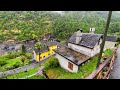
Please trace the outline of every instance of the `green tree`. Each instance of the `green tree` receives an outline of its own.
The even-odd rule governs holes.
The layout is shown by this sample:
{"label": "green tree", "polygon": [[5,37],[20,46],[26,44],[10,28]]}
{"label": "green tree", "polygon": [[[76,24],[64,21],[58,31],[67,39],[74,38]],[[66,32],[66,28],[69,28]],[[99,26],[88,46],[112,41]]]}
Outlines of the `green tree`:
{"label": "green tree", "polygon": [[23,43],[22,48],[22,55],[25,55],[27,51],[25,45]]}
{"label": "green tree", "polygon": [[25,59],[25,58],[26,57],[22,56],[21,60],[24,66]]}
{"label": "green tree", "polygon": [[38,51],[39,55],[39,66],[40,64],[40,53],[41,55],[40,49],[44,47],[43,46],[40,42],[38,42],[35,44],[35,48],[38,49],[39,53]]}

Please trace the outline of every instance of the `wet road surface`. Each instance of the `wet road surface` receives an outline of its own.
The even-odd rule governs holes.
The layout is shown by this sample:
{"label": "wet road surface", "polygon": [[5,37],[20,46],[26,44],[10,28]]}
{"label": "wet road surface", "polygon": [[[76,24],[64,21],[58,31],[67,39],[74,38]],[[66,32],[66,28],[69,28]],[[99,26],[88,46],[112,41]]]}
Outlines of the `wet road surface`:
{"label": "wet road surface", "polygon": [[120,48],[118,48],[117,53],[117,58],[115,60],[112,71],[111,71],[109,79],[120,79]]}

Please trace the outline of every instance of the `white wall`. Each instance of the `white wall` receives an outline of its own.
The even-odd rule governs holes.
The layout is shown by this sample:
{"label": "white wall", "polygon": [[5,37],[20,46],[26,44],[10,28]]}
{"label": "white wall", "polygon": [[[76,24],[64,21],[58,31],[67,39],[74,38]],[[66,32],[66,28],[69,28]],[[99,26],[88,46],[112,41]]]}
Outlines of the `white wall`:
{"label": "white wall", "polygon": [[91,55],[92,56],[93,56],[99,53],[100,51],[100,45],[98,45],[98,42],[92,50]]}
{"label": "white wall", "polygon": [[93,56],[99,53],[100,51],[100,44],[102,43],[102,39],[100,39],[99,46],[97,42],[95,46],[92,50],[92,54],[91,52],[92,55],[90,56]]}
{"label": "white wall", "polygon": [[105,50],[108,48],[114,48],[114,46],[116,42],[105,41],[104,51]]}
{"label": "white wall", "polygon": [[56,53],[55,57],[58,58],[59,63],[61,67],[71,72],[76,72],[78,71],[78,66],[71,62],[73,65],[73,71],[72,70],[68,68],[68,62],[70,62],[70,61],[60,55]]}
{"label": "white wall", "polygon": [[97,42],[95,46],[93,49],[91,49],[86,47],[80,46],[70,43],[68,43],[68,47],[76,51],[89,56],[91,57],[95,55],[100,52],[100,44],[102,43],[102,39],[100,39],[100,41],[99,46]]}
{"label": "white wall", "polygon": [[82,46],[80,46],[70,43],[68,43],[68,47],[78,52],[82,53],[86,55],[91,56],[92,49],[87,48]]}

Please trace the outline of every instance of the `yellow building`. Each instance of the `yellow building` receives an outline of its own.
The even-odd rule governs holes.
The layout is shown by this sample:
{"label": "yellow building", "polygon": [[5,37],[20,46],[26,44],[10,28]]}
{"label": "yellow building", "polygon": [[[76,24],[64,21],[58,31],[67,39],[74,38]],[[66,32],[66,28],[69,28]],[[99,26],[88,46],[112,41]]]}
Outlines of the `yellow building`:
{"label": "yellow building", "polygon": [[[39,61],[39,59],[40,61],[46,58],[55,53],[53,50],[58,48],[57,45],[48,46],[50,45],[47,46],[43,48],[39,50],[41,51],[39,51],[36,49],[34,51],[34,58],[38,63]],[[40,52],[40,59],[39,58],[39,52]]]}

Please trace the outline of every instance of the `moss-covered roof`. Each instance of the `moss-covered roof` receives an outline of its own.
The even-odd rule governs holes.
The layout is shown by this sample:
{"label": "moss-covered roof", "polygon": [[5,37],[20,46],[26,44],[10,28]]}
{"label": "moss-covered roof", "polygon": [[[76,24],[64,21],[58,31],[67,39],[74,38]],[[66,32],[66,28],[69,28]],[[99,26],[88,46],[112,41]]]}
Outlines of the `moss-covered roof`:
{"label": "moss-covered roof", "polygon": [[79,65],[83,63],[87,60],[91,58],[90,57],[81,53],[75,51],[69,48],[65,47],[62,47],[56,50],[54,50],[54,51],[68,60],[72,62],[77,65]]}

